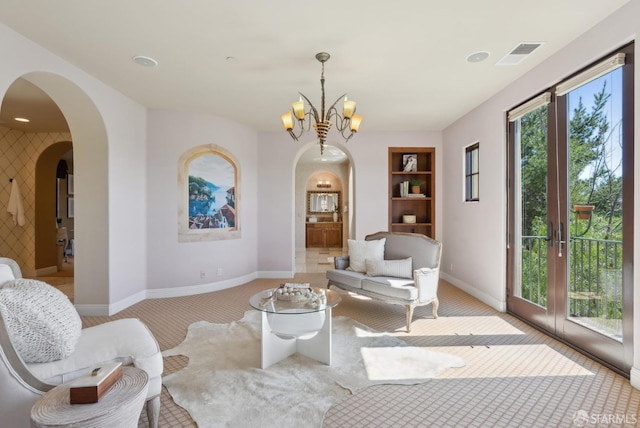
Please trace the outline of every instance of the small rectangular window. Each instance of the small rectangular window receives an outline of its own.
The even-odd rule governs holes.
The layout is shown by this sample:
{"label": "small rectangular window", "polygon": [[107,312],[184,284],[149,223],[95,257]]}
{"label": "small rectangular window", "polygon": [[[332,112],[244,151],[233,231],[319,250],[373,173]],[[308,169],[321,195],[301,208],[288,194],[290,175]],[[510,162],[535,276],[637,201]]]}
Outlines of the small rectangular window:
{"label": "small rectangular window", "polygon": [[475,143],[465,148],[465,201],[479,201],[479,143]]}

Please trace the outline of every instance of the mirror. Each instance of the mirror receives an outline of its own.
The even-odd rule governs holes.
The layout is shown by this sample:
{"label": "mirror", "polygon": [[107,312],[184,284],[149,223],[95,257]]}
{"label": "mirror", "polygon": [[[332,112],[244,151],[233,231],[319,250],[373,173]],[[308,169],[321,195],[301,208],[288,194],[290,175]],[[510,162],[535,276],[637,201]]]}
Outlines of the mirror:
{"label": "mirror", "polygon": [[328,213],[333,213],[336,206],[340,208],[340,192],[338,191],[333,192],[319,191],[307,191],[307,214]]}

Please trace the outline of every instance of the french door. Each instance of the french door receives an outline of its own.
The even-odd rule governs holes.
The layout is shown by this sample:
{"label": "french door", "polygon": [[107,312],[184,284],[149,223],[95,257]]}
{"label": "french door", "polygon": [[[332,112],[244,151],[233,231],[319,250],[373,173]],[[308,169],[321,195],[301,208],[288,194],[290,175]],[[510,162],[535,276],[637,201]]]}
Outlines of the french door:
{"label": "french door", "polygon": [[629,46],[509,112],[509,164],[508,287],[507,310],[627,374],[632,364],[633,292],[632,266],[633,170],[633,48]]}

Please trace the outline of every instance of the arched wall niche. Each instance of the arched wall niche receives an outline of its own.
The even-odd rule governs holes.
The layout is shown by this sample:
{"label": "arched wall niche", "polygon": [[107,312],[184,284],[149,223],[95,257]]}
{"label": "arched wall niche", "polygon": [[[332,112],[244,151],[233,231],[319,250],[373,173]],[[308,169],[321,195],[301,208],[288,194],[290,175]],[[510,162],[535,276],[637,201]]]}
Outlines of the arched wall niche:
{"label": "arched wall niche", "polygon": [[[241,235],[241,200],[240,195],[241,179],[239,162],[233,153],[219,145],[209,144],[194,147],[184,152],[178,160],[178,238],[179,242],[195,242],[230,239],[239,239]],[[222,191],[218,193],[217,198],[213,205],[218,206],[211,215],[202,215],[209,224],[218,216],[227,222],[222,228],[212,227],[200,228],[194,227],[195,214],[191,212],[193,198],[198,197],[190,187],[196,185],[189,179],[193,175],[208,187],[215,186],[221,187]],[[210,195],[206,195],[210,202]],[[217,200],[224,197],[224,201]]]}

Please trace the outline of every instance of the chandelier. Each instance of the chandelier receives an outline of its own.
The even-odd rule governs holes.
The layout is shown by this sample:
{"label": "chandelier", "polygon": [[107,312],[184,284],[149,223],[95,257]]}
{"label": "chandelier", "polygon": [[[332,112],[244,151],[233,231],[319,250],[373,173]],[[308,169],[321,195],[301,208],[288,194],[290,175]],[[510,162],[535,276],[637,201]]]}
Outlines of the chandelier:
{"label": "chandelier", "polygon": [[[334,119],[337,129],[342,135],[346,143],[358,130],[363,117],[355,113],[356,107],[355,101],[348,100],[345,93],[341,96],[325,111],[324,66],[325,62],[329,60],[330,56],[327,52],[316,53],[316,58],[322,65],[321,80],[321,110],[319,111],[304,94],[299,93],[300,97],[299,101],[292,102],[292,110],[280,116],[285,129],[296,142],[305,130],[310,130],[312,120],[314,129],[315,129],[320,147],[321,156],[323,153],[327,135]],[[343,111],[341,116],[337,111],[336,106],[341,99],[343,100]],[[293,119],[295,115],[299,129],[297,135],[294,131],[295,124]],[[304,100],[309,104],[309,109],[305,112]],[[350,131],[348,135],[345,134]]]}

